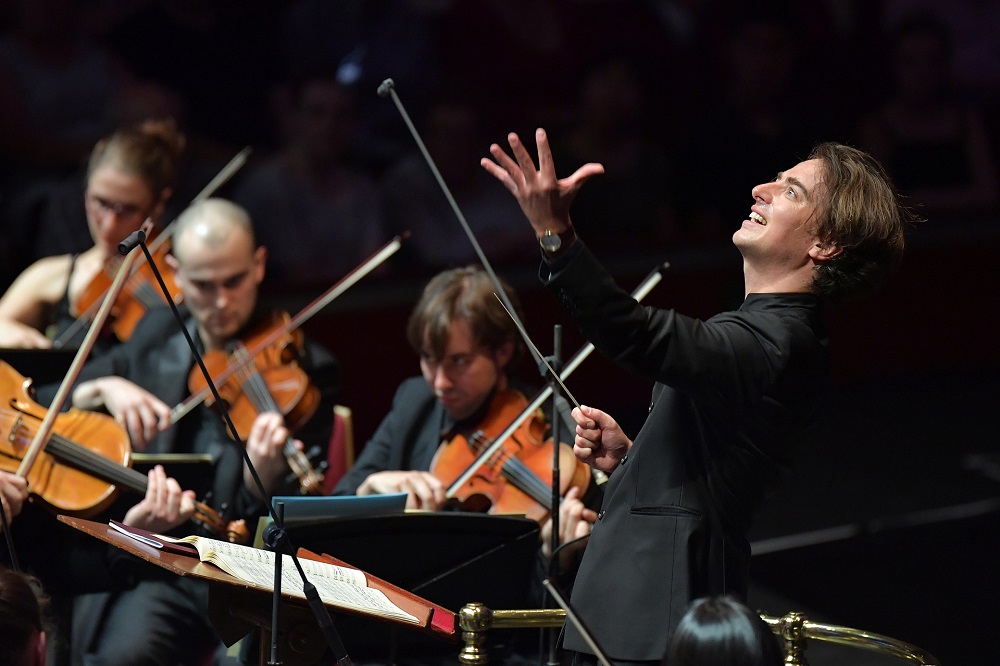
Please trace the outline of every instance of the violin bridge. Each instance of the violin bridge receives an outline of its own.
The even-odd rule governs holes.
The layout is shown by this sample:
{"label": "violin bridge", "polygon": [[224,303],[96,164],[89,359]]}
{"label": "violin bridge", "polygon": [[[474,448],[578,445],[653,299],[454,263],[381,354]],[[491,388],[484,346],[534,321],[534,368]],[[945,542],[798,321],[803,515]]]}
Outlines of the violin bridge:
{"label": "violin bridge", "polygon": [[23,424],[23,414],[19,413],[16,418],[10,429],[8,436],[8,441],[13,445],[16,441],[19,433]]}

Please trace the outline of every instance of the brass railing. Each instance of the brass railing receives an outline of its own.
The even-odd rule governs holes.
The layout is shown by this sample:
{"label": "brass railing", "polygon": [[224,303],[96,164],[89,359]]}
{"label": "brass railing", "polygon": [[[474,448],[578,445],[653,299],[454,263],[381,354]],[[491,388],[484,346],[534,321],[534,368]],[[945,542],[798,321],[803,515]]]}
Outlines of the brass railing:
{"label": "brass railing", "polygon": [[[869,650],[924,666],[940,666],[940,662],[927,651],[903,641],[875,633],[847,627],[811,622],[804,614],[792,612],[781,617],[761,616],[770,627],[784,642],[785,666],[808,666],[805,654],[808,640],[812,639]],[[480,603],[470,603],[460,609],[458,618],[464,644],[458,659],[460,664],[480,666],[488,662],[485,646],[488,632],[494,629],[559,627],[564,623],[566,615],[563,609],[492,610]]]}

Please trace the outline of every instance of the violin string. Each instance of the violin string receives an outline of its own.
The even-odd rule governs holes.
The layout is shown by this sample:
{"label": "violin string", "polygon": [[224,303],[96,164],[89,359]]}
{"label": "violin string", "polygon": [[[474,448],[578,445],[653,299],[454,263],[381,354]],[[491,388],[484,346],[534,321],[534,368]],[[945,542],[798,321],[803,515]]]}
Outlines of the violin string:
{"label": "violin string", "polygon": [[134,296],[147,310],[153,307],[159,306],[163,301],[163,297],[158,290],[153,288],[149,282],[143,282],[136,287],[133,291]]}
{"label": "violin string", "polygon": [[[132,468],[118,463],[62,435],[56,433],[51,435],[46,447],[46,452],[65,463],[101,480],[128,488],[140,494],[145,494],[148,487],[148,477]],[[0,425],[7,434],[6,440],[13,445],[20,433],[28,440],[32,439],[37,429],[24,422],[23,417],[38,418],[23,411],[0,409]],[[194,519],[221,534],[226,534],[228,526],[206,505],[196,501]],[[13,431],[16,423],[18,431]],[[16,421],[21,416],[21,422]]]}
{"label": "violin string", "polygon": [[[258,412],[269,411],[282,413],[269,390],[266,383],[253,362],[242,363],[240,374],[245,378],[242,383],[245,391]],[[315,477],[315,473],[308,462],[295,446],[291,436],[285,439],[284,452],[290,468],[301,480],[303,476]],[[247,361],[248,349],[240,342],[232,354],[238,362]]]}
{"label": "violin string", "polygon": [[[546,506],[549,500],[551,486],[543,481],[539,476],[514,454],[502,446],[495,456],[491,456],[490,460],[486,463],[493,469],[498,461],[501,474],[517,487],[541,505]],[[473,434],[470,439],[475,451],[480,452],[484,450],[492,440],[480,430]]]}
{"label": "violin string", "polygon": [[[117,463],[56,432],[51,437],[45,449],[50,455],[102,480],[123,485],[138,492],[145,493],[147,485],[147,477],[129,467]],[[37,432],[37,428],[22,421],[18,429],[29,439]]]}

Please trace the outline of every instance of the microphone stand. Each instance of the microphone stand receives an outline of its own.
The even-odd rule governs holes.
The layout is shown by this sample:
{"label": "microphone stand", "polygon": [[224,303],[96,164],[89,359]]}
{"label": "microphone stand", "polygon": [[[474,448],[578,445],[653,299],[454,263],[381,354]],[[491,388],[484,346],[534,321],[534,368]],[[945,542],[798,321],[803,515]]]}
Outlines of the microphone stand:
{"label": "microphone stand", "polygon": [[[558,375],[562,370],[561,350],[562,326],[556,323],[553,327],[553,354],[549,356],[545,365],[539,364],[539,371],[547,378],[552,394],[551,434],[553,443],[552,452],[552,474],[550,516],[551,525],[550,544],[550,557],[547,574],[549,578],[553,578],[553,573],[558,571],[557,550],[560,544],[560,527],[559,508],[561,499],[560,488],[560,435],[562,416],[560,412],[558,400],[561,396],[558,379]],[[560,662],[558,654],[558,633],[554,627],[546,630],[548,641],[549,666],[559,666]],[[547,597],[543,603],[543,607],[547,607]]]}
{"label": "microphone stand", "polygon": [[[273,522],[268,536],[275,553],[275,583],[273,606],[275,613],[280,602],[280,586],[282,550],[288,553],[303,583],[303,590],[313,613],[338,666],[351,666],[352,662],[314,585],[308,580],[284,527],[282,517],[272,504],[261,480],[244,446],[238,446],[244,461],[251,474],[260,496],[264,500]],[[140,246],[160,287],[181,329],[197,363],[218,405],[228,428],[238,442],[244,442],[233,423],[215,384],[176,305],[173,300],[145,242],[146,234],[140,229],[130,235],[119,244],[119,253],[126,256],[136,245]],[[278,632],[276,617],[272,617],[272,643],[271,664],[280,664],[277,654],[276,636]]]}

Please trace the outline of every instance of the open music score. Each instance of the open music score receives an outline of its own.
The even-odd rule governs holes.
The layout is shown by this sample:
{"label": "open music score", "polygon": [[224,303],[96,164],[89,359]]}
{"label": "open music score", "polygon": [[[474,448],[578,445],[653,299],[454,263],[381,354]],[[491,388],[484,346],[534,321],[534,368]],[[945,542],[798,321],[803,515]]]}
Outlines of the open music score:
{"label": "open music score", "polygon": [[[368,587],[366,574],[359,570],[310,559],[302,559],[302,568],[316,587],[322,602],[336,607],[417,624],[419,619],[391,602],[384,593],[377,589]],[[211,563],[243,581],[267,590],[274,580],[275,560],[276,552],[240,545],[194,535],[177,539],[161,535],[154,535],[154,539],[176,543],[191,544],[196,548],[201,561]],[[291,556],[283,554],[281,590],[305,600],[302,581],[296,574]]]}
{"label": "open music score", "polygon": [[[202,537],[170,539],[134,528],[126,528],[145,538],[141,540],[124,534],[122,529],[103,523],[61,515],[60,521],[129,552],[144,560],[183,576],[194,576],[216,586],[223,585],[228,593],[233,586],[251,589],[260,594],[273,593],[274,553]],[[334,610],[386,621],[428,632],[445,639],[456,639],[456,618],[453,612],[328,555],[321,555],[300,548],[297,555],[325,605]],[[295,603],[305,606],[301,580],[284,577],[286,571],[294,574],[293,564],[283,562],[282,593],[287,597],[297,597]],[[197,549],[198,553],[179,554],[179,549],[166,547],[186,544]],[[149,543],[146,539],[161,542],[163,549]],[[227,636],[216,626],[224,640]],[[229,620],[218,618],[223,623]]]}

